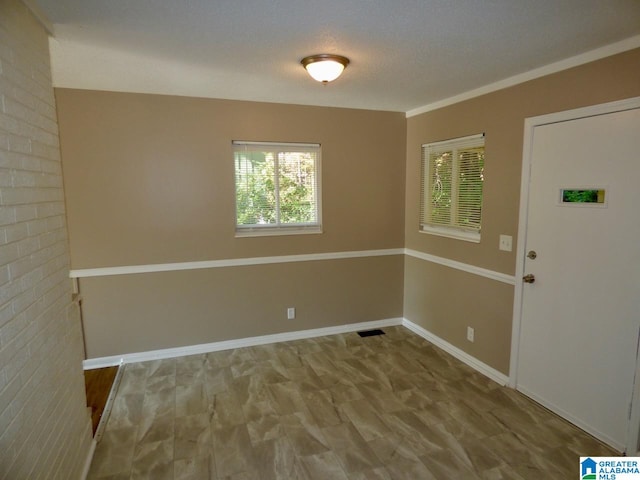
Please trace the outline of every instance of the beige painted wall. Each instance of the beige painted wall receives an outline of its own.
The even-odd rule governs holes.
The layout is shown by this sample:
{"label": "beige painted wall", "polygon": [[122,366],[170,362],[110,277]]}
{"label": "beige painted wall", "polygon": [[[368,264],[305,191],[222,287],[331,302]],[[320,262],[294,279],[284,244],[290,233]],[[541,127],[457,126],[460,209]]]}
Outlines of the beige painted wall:
{"label": "beige painted wall", "polygon": [[[399,113],[136,94],[56,89],[73,269],[299,254],[401,248],[404,242],[404,200],[406,119]],[[90,358],[397,317],[402,317],[403,260],[401,256],[131,275],[80,279],[87,351]],[[234,178],[231,140],[321,142],[323,234],[235,239]],[[298,319],[286,321],[286,307],[297,307]]]}
{"label": "beige painted wall", "polygon": [[[466,272],[412,257],[405,256],[405,278],[410,279],[410,283],[405,283],[404,298],[404,317],[417,323],[431,333],[454,344],[482,362],[504,373],[509,364],[509,348],[503,348],[510,343],[513,299],[513,286]],[[460,340],[460,328],[466,336],[466,325],[472,325],[475,331],[475,342],[464,345]],[[460,294],[464,295],[464,301],[458,300]],[[463,324],[455,319],[464,319]]]}
{"label": "beige painted wall", "polygon": [[[406,124],[403,114],[398,113],[153,95],[56,89],[73,269],[322,252],[394,248],[403,246],[404,214],[404,179]],[[323,234],[235,239],[234,176],[231,140],[299,142],[322,143]]]}
{"label": "beige painted wall", "polygon": [[[405,243],[408,248],[510,275],[515,273],[521,166],[525,118],[565,110],[632,97],[640,95],[640,48],[614,56],[410,118],[407,122],[407,146]],[[433,284],[433,266],[423,261],[411,260],[412,268],[407,268],[405,274],[406,293],[404,307],[405,317],[437,334],[449,342],[504,373],[508,373],[508,356],[510,351],[513,289],[495,288],[491,279],[481,279],[481,293],[493,296],[491,301],[510,308],[489,309],[482,301],[483,309],[471,308],[482,299],[476,297],[470,298],[468,308],[458,309],[446,316],[439,305],[443,302],[461,303],[459,286],[464,284],[462,274],[441,276],[437,286]],[[419,233],[418,228],[419,208],[420,148],[422,144],[482,132],[486,134],[485,179],[481,242],[477,244]],[[498,251],[499,234],[513,235],[513,252]],[[476,339],[474,345],[466,341],[466,325],[476,326]],[[425,298],[410,294],[410,291],[423,291]]]}
{"label": "beige painted wall", "polygon": [[63,184],[53,90],[51,80],[47,32],[20,0],[0,0],[0,479],[79,479],[91,447],[91,422],[87,407],[82,367],[83,349],[79,307],[73,303],[69,271],[69,246],[66,228]]}
{"label": "beige painted wall", "polygon": [[[87,278],[81,280],[88,357],[93,358],[173,347],[185,346],[382,319],[402,318],[403,274],[403,255],[248,266]],[[287,320],[287,307],[296,307],[296,319]]]}

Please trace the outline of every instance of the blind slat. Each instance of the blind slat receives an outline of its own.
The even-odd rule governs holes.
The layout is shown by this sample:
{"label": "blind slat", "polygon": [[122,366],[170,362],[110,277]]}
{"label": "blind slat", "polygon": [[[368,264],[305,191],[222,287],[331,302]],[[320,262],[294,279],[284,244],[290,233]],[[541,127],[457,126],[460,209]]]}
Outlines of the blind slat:
{"label": "blind slat", "polygon": [[482,194],[484,175],[484,134],[422,145],[421,203],[420,208],[420,221],[423,226],[446,227],[479,232],[481,224]]}

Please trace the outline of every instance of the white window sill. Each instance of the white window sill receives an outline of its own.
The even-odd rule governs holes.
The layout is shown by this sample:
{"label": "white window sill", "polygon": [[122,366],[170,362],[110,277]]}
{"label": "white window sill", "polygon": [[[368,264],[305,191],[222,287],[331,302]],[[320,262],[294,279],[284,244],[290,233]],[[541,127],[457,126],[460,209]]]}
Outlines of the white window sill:
{"label": "white window sill", "polygon": [[244,228],[240,227],[236,227],[235,238],[251,237],[274,236],[302,235],[309,234],[322,234],[322,227],[319,225],[314,225],[312,226],[301,226],[261,227],[248,227]]}
{"label": "white window sill", "polygon": [[480,243],[481,237],[480,232],[475,232],[459,229],[452,227],[439,227],[427,225],[421,225],[419,232],[423,233],[446,237],[474,243]]}

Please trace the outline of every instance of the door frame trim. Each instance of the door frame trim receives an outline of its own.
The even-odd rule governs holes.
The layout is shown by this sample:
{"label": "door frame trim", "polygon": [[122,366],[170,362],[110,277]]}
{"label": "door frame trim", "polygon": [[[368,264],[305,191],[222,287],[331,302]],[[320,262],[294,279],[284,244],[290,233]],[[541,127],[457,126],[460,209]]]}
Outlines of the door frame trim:
{"label": "door frame trim", "polygon": [[[517,385],[517,375],[519,354],[523,292],[523,280],[526,250],[525,242],[527,233],[529,204],[529,188],[531,164],[533,152],[533,139],[535,128],[539,126],[640,108],[640,96],[627,99],[538,116],[526,118],[524,124],[523,152],[522,161],[520,197],[519,220],[517,238],[515,283],[513,310],[511,347],[509,377],[509,386],[515,389]],[[626,450],[631,455],[637,454],[640,429],[640,382],[635,382]],[[636,364],[636,378],[640,379],[640,365]]]}

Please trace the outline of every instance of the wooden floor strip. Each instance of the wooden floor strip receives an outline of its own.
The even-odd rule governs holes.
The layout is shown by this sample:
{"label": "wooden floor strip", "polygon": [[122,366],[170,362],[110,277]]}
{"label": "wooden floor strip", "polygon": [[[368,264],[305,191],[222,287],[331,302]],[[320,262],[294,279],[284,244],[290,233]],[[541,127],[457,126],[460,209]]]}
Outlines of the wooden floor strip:
{"label": "wooden floor strip", "polygon": [[122,363],[118,368],[117,373],[111,388],[109,395],[94,436],[95,442],[100,442],[110,416],[114,401],[118,392],[119,386],[126,366]]}
{"label": "wooden floor strip", "polygon": [[92,425],[94,437],[95,437],[97,430],[106,408],[109,397],[112,391],[119,368],[118,366],[87,370],[84,372],[86,392],[87,396],[87,406],[91,408],[92,415]]}

